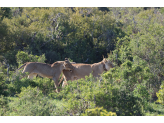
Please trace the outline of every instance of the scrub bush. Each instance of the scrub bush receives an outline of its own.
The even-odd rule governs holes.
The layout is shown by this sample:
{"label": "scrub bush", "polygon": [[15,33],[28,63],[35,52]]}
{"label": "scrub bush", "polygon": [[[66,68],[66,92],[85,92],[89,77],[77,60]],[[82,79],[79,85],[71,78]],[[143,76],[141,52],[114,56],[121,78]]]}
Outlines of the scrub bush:
{"label": "scrub bush", "polygon": [[81,115],[84,116],[117,116],[116,113],[112,112],[108,112],[104,109],[102,108],[104,107],[99,108],[97,107],[93,109],[86,109],[85,113]]}
{"label": "scrub bush", "polygon": [[28,86],[27,88],[23,87],[21,88],[21,92],[22,93],[18,94],[19,99],[18,99],[13,102],[13,106],[9,107],[11,108],[9,112],[8,111],[7,115],[12,115],[16,116],[14,115],[23,116],[50,116],[51,114],[54,110],[56,106],[50,102],[49,102],[47,97],[44,96],[41,90],[39,90],[36,86],[35,88]]}

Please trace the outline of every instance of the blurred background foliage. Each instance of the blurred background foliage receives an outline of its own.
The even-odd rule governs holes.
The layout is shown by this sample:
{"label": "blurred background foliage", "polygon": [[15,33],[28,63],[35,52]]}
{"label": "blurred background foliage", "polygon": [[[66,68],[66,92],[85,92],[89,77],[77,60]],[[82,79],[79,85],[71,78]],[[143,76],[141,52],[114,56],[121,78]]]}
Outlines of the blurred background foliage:
{"label": "blurred background foliage", "polygon": [[63,8],[59,7],[55,8],[27,8],[18,7],[14,8],[1,8],[1,19],[0,26],[2,27],[0,30],[1,34],[0,38],[1,44],[1,48],[0,52],[5,56],[9,63],[15,65],[16,61],[15,56],[18,51],[25,51],[34,55],[40,55],[45,54],[47,60],[46,63],[52,63],[57,60],[63,60],[66,56],[77,62],[83,62],[90,63],[97,62],[101,60],[103,56],[101,55],[107,56],[107,53],[114,49],[119,36],[119,38],[125,37],[126,33],[120,29],[120,27],[116,25],[116,21],[113,16],[111,10],[110,12],[108,7],[107,10],[101,10],[101,8]]}

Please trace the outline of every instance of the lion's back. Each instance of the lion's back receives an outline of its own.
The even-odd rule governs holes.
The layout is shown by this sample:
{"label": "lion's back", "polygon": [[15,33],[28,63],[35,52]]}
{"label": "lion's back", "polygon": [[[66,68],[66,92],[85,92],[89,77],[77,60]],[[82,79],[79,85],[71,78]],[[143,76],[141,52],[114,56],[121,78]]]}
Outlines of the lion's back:
{"label": "lion's back", "polygon": [[88,75],[92,72],[91,65],[92,64],[86,64],[78,63],[76,64],[72,64],[74,67],[73,71],[71,72],[67,70],[63,70],[63,72],[65,76],[67,81],[70,80],[72,80],[74,78],[79,78],[77,79],[84,78],[86,77],[84,76],[90,76]]}
{"label": "lion's back", "polygon": [[44,74],[44,73],[48,74],[48,73],[52,71],[50,71],[51,69],[51,65],[49,64],[37,62],[29,62],[26,64],[25,71],[28,72],[33,72],[40,73]]}

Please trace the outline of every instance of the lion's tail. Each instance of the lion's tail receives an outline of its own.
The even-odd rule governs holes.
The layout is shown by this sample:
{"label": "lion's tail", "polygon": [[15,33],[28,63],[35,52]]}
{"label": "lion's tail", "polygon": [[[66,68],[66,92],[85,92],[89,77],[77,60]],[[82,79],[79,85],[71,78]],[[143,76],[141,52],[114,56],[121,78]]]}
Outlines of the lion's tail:
{"label": "lion's tail", "polygon": [[21,67],[16,70],[19,70],[27,64],[28,63],[24,63]]}
{"label": "lion's tail", "polygon": [[18,70],[19,70],[27,64],[28,63],[24,63],[21,67],[14,71],[14,73],[18,74]]}

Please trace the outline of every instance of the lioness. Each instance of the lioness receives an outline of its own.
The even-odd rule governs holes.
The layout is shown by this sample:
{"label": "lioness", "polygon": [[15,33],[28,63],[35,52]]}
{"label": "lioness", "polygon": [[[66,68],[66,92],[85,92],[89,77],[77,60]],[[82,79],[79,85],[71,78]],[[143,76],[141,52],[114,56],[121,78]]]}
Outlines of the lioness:
{"label": "lioness", "polygon": [[85,76],[89,76],[90,73],[92,73],[94,77],[100,77],[100,73],[101,75],[104,71],[108,71],[109,69],[114,67],[114,66],[111,61],[104,58],[101,62],[92,64],[81,64],[83,63],[77,64],[71,64],[73,65],[73,69],[72,72],[67,70],[63,70],[63,76],[59,83],[59,85],[64,77],[65,81],[64,79],[62,86],[63,88],[66,84],[67,86],[67,81],[71,80],[71,81],[83,78],[85,78]]}
{"label": "lioness", "polygon": [[[58,89],[55,91],[59,92],[60,90],[58,84],[58,80],[60,75],[63,70],[72,70],[73,67],[71,63],[66,59],[64,60],[66,61],[58,61],[50,65],[50,64],[35,62],[27,62],[23,64],[19,69],[18,67],[18,70],[24,67],[24,69],[22,73],[28,72],[29,73],[28,77],[29,79],[33,79],[33,77],[37,76],[37,74],[43,77],[45,77],[53,79],[55,83],[54,83],[56,88]],[[21,79],[25,77],[25,75],[21,78]]]}

